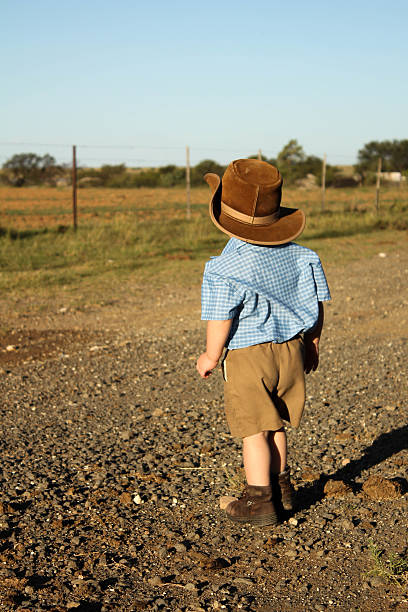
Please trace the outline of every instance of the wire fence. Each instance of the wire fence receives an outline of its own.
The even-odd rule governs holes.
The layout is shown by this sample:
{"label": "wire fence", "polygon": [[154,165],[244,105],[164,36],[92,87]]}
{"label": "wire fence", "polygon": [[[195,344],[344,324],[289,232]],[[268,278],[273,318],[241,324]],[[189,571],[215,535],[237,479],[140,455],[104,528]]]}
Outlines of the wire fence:
{"label": "wire fence", "polygon": [[[171,164],[182,166],[186,166],[186,146],[182,145],[166,146],[154,146],[146,144],[76,144],[78,166],[93,167],[108,164],[119,164],[124,163],[130,167],[154,167]],[[195,165],[204,159],[210,158],[224,165],[233,159],[257,155],[260,149],[264,156],[269,159],[276,158],[279,151],[267,147],[263,148],[258,146],[229,146],[221,147],[201,146],[189,145],[191,164]],[[70,164],[72,155],[72,144],[64,143],[50,143],[23,141],[19,142],[0,142],[0,162],[1,166],[15,154],[24,153],[35,153],[39,155],[50,154],[60,164]],[[348,154],[331,152],[327,153],[327,163],[334,165],[352,165],[356,163],[356,156]]]}
{"label": "wire fence", "polygon": [[[194,214],[203,213],[208,199],[208,190],[195,191],[192,203],[190,184],[190,166],[210,158],[224,164],[233,159],[255,155],[270,159],[277,156],[277,151],[256,149],[238,150],[234,148],[165,146],[82,144],[76,146],[60,143],[18,142],[0,142],[0,165],[17,153],[51,154],[58,164],[64,164],[72,170],[72,191],[41,188],[34,191],[31,187],[28,196],[12,187],[0,200],[0,228],[9,225],[11,218],[15,227],[65,226],[72,225],[77,229],[79,213],[82,221],[103,219],[109,221],[113,216],[130,214],[139,218],[160,214],[173,218],[190,217]],[[166,188],[116,190],[82,190],[78,199],[76,174],[78,166],[94,168],[106,164],[125,164],[131,167],[150,168],[173,164],[185,168],[185,188]],[[322,183],[319,194],[315,192],[313,198],[316,204],[319,199],[322,212],[330,205],[326,197],[326,163],[336,164],[336,160],[341,160],[341,165],[352,166],[355,162],[352,156],[325,153],[322,157]],[[376,184],[372,191],[372,199],[375,210],[379,213],[381,181],[381,164],[379,159]],[[401,177],[396,186],[401,190],[402,182]],[[139,150],[142,156],[136,158]]]}

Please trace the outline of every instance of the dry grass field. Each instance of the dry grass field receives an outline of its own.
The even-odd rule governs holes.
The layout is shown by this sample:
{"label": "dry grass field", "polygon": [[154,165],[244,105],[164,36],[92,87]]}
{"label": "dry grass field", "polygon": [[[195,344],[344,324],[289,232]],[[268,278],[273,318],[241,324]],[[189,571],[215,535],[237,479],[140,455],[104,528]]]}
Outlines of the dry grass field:
{"label": "dry grass field", "polygon": [[[186,196],[184,187],[167,188],[111,189],[100,188],[78,190],[78,216],[80,225],[108,223],[114,218],[133,222],[148,219],[184,219],[186,214]],[[31,229],[50,229],[72,225],[72,194],[70,188],[29,187],[25,188],[0,187],[0,227],[20,231]],[[326,212],[358,212],[362,213],[373,212],[375,208],[375,194],[374,187],[354,189],[327,189],[325,206]],[[303,208],[308,212],[315,211],[321,207],[321,193],[319,189],[309,191],[291,188],[286,188],[284,192],[283,204]],[[381,194],[381,212],[386,213],[393,205],[408,198],[407,188],[385,188]],[[206,215],[206,207],[209,197],[209,189],[205,186],[192,189],[192,216]]]}
{"label": "dry grass field", "polygon": [[[208,215],[209,188],[205,186],[193,189],[191,195],[191,220],[186,220],[186,196],[184,188],[98,189],[81,189],[78,193],[78,232],[72,230],[71,190],[67,188],[14,188],[0,187],[0,289],[7,298],[7,307],[17,308],[18,301],[40,305],[42,298],[59,300],[81,307],[85,303],[105,303],[113,295],[124,293],[127,281],[142,287],[148,282],[155,290],[170,286],[184,288],[199,284],[204,262],[223,248],[228,238],[212,225]],[[288,188],[284,192],[283,204],[301,208],[306,212],[307,226],[298,242],[319,252],[324,264],[343,263],[375,255],[382,250],[397,250],[406,243],[406,231],[408,227],[408,193],[406,189],[384,188],[381,193],[379,214],[375,209],[375,188],[367,187],[358,189],[326,190],[325,210],[321,212],[321,190],[308,191]]]}
{"label": "dry grass field", "polygon": [[[110,223],[113,218],[129,221],[142,220],[147,217],[152,220],[159,218],[185,218],[185,190],[178,188],[167,189],[163,188],[117,189],[79,189],[78,194],[78,206],[79,224],[84,225]],[[0,192],[0,227],[12,228],[16,230],[55,228],[72,225],[72,193],[70,188],[57,188],[35,187],[23,188],[1,187]],[[193,191],[193,215],[197,213],[197,206],[206,204],[208,197],[208,189],[204,187]]]}

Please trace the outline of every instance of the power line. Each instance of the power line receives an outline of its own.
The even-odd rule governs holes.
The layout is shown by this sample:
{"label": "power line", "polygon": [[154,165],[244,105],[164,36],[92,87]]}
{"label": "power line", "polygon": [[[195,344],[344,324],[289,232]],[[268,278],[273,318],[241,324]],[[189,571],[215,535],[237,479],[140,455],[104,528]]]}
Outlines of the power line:
{"label": "power line", "polygon": [[[185,151],[185,146],[161,146],[141,145],[119,144],[87,144],[78,144],[77,147],[89,149],[126,149],[130,150],[134,149],[155,150],[174,150]],[[0,146],[39,146],[71,148],[73,143],[52,143],[6,141],[0,142]],[[242,147],[232,146],[227,148],[213,147],[209,146],[205,147],[190,145],[189,147],[195,151],[213,151],[230,153],[239,151],[258,150],[259,147]],[[272,151],[268,149],[262,149],[262,152],[273,156],[278,155],[279,152]],[[335,153],[330,153],[331,156],[346,158],[352,157],[352,155],[339,154]]]}

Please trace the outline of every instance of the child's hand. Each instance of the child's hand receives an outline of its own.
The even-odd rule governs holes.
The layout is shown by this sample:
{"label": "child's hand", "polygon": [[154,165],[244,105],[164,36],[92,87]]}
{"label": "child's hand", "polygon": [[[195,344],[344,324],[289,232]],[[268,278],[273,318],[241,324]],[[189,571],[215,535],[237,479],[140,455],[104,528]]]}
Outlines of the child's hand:
{"label": "child's hand", "polygon": [[304,369],[306,374],[317,369],[319,362],[319,338],[310,339],[305,335],[304,341],[305,350]]}
{"label": "child's hand", "polygon": [[211,375],[212,371],[218,364],[218,360],[211,359],[205,352],[200,355],[197,361],[196,367],[201,377],[207,378]]}

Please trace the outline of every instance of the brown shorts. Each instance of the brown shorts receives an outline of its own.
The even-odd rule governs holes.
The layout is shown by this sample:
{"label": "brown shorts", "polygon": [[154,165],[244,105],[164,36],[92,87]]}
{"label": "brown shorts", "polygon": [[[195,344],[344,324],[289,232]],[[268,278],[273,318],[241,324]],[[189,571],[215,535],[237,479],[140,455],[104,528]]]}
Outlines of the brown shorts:
{"label": "brown shorts", "polygon": [[304,351],[303,338],[299,336],[280,344],[270,342],[228,351],[222,365],[224,380],[225,410],[227,420],[232,436],[245,437],[267,430],[275,431],[282,428],[284,419],[296,428],[300,424],[305,402]]}

